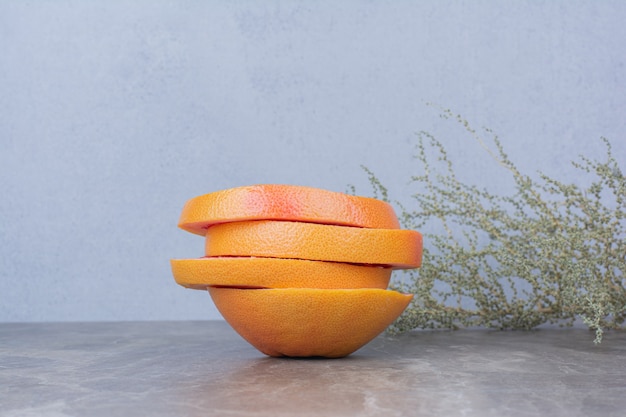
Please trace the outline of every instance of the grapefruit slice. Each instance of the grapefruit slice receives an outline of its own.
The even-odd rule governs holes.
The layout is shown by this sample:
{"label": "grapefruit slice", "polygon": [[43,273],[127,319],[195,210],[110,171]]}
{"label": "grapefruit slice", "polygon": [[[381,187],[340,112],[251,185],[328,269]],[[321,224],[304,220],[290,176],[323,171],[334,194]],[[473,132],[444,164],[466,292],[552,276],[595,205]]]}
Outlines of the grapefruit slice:
{"label": "grapefruit slice", "polygon": [[264,288],[378,288],[383,289],[387,288],[392,273],[391,269],[387,268],[340,263],[304,260],[248,257],[210,257],[194,259],[174,259],[170,261],[174,278],[179,285],[194,289],[205,289],[209,286],[249,287]]}
{"label": "grapefruit slice", "polygon": [[208,227],[214,224],[235,221],[258,220],[286,220],[370,228],[396,229],[400,227],[397,217],[392,206],[386,202],[372,198],[356,196],[311,187],[274,184],[261,184],[227,189],[199,196],[191,199],[184,205],[178,225],[182,229],[198,235],[204,235]]}
{"label": "grapefruit slice", "polygon": [[397,269],[416,268],[420,266],[422,254],[422,236],[418,231],[399,229],[372,229],[287,221],[243,221],[213,225],[206,232],[205,256],[249,256],[315,260],[387,266]]}
{"label": "grapefruit slice", "polygon": [[298,288],[276,289],[242,289],[215,287],[209,287],[209,292],[218,310],[235,331],[258,350],[269,356],[309,357],[314,356],[337,358],[347,356],[365,345],[388,327],[407,307],[413,296],[388,290],[376,289],[308,289]]}

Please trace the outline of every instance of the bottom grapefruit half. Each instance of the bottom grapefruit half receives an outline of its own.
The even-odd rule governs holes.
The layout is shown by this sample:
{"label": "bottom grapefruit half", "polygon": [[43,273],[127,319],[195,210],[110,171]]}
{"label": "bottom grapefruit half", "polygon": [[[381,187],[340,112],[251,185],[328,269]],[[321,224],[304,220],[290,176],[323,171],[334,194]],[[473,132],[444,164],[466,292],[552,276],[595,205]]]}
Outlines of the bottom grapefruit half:
{"label": "bottom grapefruit half", "polygon": [[369,342],[388,327],[407,307],[413,296],[389,290],[365,288],[355,289],[284,288],[280,289],[244,289],[217,287],[209,287],[208,290],[217,308],[225,319],[237,333],[261,352],[269,356],[308,357],[320,357],[337,358],[349,355]]}

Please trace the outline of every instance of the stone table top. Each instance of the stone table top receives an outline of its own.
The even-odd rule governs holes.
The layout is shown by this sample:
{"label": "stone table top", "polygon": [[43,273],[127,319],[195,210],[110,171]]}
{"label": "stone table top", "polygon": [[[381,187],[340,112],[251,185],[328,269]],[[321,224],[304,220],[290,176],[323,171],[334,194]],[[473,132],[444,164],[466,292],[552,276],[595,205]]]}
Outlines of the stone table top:
{"label": "stone table top", "polygon": [[524,332],[472,330],[448,331],[420,331],[398,336],[382,335],[352,355],[341,359],[291,359],[266,357],[245,342],[223,321],[200,322],[36,323],[0,323],[0,417],[51,416],[178,416],[389,416],[626,416],[626,332],[608,332],[600,345],[593,345],[593,333],[583,329],[553,329]]}

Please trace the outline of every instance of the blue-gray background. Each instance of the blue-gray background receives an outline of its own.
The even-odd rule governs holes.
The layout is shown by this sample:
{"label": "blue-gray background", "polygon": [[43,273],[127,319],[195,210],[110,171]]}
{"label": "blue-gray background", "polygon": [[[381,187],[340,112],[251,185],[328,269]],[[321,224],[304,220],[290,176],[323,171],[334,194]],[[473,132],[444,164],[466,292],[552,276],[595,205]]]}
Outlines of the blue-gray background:
{"label": "blue-gray background", "polygon": [[291,183],[344,191],[352,183],[360,194],[372,195],[362,164],[375,171],[396,199],[409,201],[408,178],[418,170],[411,157],[417,131],[429,130],[443,142],[466,181],[504,192],[511,186],[507,176],[471,138],[425,103],[434,102],[461,114],[477,127],[488,126],[498,133],[511,158],[527,173],[542,171],[565,180],[585,181],[568,163],[582,153],[594,158],[604,156],[600,135],[609,138],[623,167],[626,160],[626,2],[622,1],[320,1],[27,1],[0,1],[0,321],[135,320],[220,318],[206,293],[179,288],[170,276],[169,258],[202,256],[203,239],[176,229],[176,221],[187,198],[228,187],[258,183]]}

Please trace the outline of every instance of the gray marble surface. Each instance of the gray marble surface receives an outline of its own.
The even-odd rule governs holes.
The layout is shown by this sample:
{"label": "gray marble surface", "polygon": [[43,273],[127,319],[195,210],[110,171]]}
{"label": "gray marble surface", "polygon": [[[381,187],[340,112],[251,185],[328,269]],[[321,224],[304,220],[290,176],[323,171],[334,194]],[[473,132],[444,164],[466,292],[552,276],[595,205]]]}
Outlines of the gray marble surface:
{"label": "gray marble surface", "polygon": [[506,332],[477,330],[420,332],[394,337],[383,335],[349,357],[341,359],[281,359],[265,357],[245,342],[225,322],[160,322],[0,324],[0,417],[43,416],[390,416],[626,416],[626,332],[609,332],[600,346],[592,343],[593,335],[585,329],[556,329],[525,332]]}

